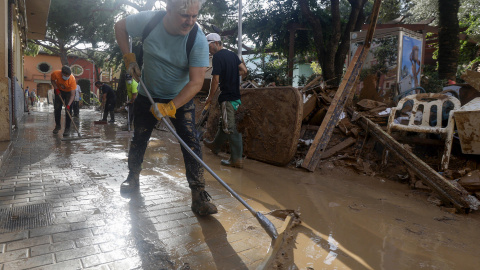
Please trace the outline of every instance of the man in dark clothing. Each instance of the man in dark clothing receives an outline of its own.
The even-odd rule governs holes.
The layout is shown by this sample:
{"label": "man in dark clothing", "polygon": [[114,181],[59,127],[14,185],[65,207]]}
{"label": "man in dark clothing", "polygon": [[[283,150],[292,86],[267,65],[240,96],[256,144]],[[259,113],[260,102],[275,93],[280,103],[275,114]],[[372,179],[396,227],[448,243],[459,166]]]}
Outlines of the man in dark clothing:
{"label": "man in dark clothing", "polygon": [[101,91],[102,95],[102,105],[101,105],[104,109],[103,117],[101,121],[107,121],[107,118],[109,112],[111,120],[108,122],[110,123],[114,123],[115,121],[114,113],[115,101],[115,94],[112,88],[109,86],[99,81],[98,80],[95,84],[96,87]]}
{"label": "man in dark clothing", "polygon": [[204,144],[211,149],[214,153],[218,153],[221,146],[228,140],[229,142],[231,155],[229,160],[222,160],[220,164],[238,168],[243,168],[243,161],[242,157],[243,151],[242,135],[237,130],[235,120],[235,112],[241,103],[239,87],[240,81],[240,75],[244,76],[248,73],[245,64],[241,62],[238,56],[232,52],[223,48],[220,36],[214,32],[206,36],[209,44],[209,52],[213,55],[212,64],[213,70],[209,95],[206,101],[206,106],[210,104],[220,82],[220,94],[218,98],[218,102],[221,107],[221,113],[219,126],[215,137],[213,141],[204,140]]}

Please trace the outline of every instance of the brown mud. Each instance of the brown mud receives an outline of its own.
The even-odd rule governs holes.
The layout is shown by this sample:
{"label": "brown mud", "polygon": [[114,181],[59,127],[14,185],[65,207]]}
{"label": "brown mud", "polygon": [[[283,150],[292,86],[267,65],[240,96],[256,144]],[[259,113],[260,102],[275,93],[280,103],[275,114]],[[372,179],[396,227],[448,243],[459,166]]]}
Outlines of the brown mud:
{"label": "brown mud", "polygon": [[[336,167],[331,163],[325,163],[313,174],[298,169],[277,167],[254,161],[247,160],[244,171],[221,169],[220,174],[237,192],[253,201],[252,206],[267,210],[280,209],[294,209],[301,212],[301,224],[292,229],[294,241],[290,242],[292,253],[288,261],[293,265],[284,265],[282,269],[459,269],[470,269],[477,264],[480,253],[478,241],[480,234],[477,229],[480,224],[480,214],[476,212],[466,215],[452,214],[429,202],[429,194],[416,190],[411,190],[407,185],[376,177],[363,176],[341,167]],[[207,152],[205,157],[209,164],[218,162],[218,158]]]}
{"label": "brown mud", "polygon": [[[220,159],[229,157],[224,152],[217,156],[204,147],[203,158],[212,170],[256,210],[264,214],[277,209],[292,209],[301,212],[301,224],[292,228],[287,248],[287,259],[282,262],[282,269],[476,269],[480,256],[480,215],[478,211],[465,215],[452,214],[429,202],[429,193],[412,189],[407,185],[382,178],[362,175],[324,160],[319,169],[312,173],[292,167],[279,167],[246,158],[244,170],[220,166]],[[59,144],[59,155],[65,155],[77,167],[87,168],[91,178],[105,181],[98,184],[104,196],[97,203],[106,216],[110,214],[117,220],[118,227],[110,228],[129,241],[131,235],[151,239],[153,244],[163,241],[166,245],[165,251],[170,255],[169,260],[176,266],[184,265],[188,261],[191,269],[254,269],[268,253],[271,240],[252,215],[239,202],[231,200],[231,195],[211,176],[205,171],[207,188],[219,210],[218,214],[208,218],[199,219],[191,217],[198,227],[188,226],[177,229],[187,232],[186,236],[162,237],[168,231],[160,229],[172,222],[165,219],[164,214],[156,214],[155,207],[173,203],[182,205],[189,212],[190,197],[179,142],[168,132],[155,130],[146,153],[141,176],[141,197],[138,201],[119,198],[115,190],[125,175],[129,138],[118,136],[115,126],[92,126],[89,131],[104,136],[101,140],[80,143]],[[273,216],[265,215],[279,229],[285,222]],[[111,162],[110,171],[101,166],[106,159]],[[130,219],[141,220],[144,224],[128,225]],[[138,207],[152,210],[137,213]],[[231,256],[226,260],[219,255],[227,253]],[[164,195],[160,198],[158,193],[164,190]]]}

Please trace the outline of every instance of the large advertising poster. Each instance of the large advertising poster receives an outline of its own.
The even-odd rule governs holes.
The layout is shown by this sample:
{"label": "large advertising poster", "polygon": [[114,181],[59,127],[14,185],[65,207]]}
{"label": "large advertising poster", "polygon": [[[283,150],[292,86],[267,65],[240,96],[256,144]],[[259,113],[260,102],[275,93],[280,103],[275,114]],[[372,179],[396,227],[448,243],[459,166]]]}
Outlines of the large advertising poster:
{"label": "large advertising poster", "polygon": [[420,81],[422,53],[422,41],[418,39],[413,38],[409,36],[403,35],[402,50],[401,68],[399,86],[399,93],[403,93],[413,88],[420,86]]}
{"label": "large advertising poster", "polygon": [[[399,39],[398,32],[392,34],[395,35],[386,35],[382,37],[373,39],[371,47],[363,64],[359,79],[360,82],[357,87],[356,94],[358,100],[365,99],[369,99],[387,103],[388,105],[391,101],[396,91],[398,64]],[[357,49],[364,42],[358,42],[356,43],[351,43],[350,52],[350,59],[352,59]]]}

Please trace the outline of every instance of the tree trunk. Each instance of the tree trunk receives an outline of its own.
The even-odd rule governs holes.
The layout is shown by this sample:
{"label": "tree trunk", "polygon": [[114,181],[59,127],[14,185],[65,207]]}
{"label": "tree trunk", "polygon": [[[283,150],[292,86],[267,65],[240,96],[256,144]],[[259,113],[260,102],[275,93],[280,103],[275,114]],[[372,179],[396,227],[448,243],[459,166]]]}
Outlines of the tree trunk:
{"label": "tree trunk", "polygon": [[345,63],[346,57],[349,52],[350,44],[350,32],[359,31],[364,21],[363,10],[364,6],[368,0],[363,0],[359,1],[355,0],[349,0],[351,6],[351,10],[348,22],[342,34],[339,47],[337,52],[335,56],[335,78],[332,82],[336,85],[339,85],[343,74],[343,70]]}
{"label": "tree trunk", "polygon": [[459,32],[459,24],[458,17],[459,5],[459,0],[439,0],[439,52],[438,59],[439,67],[438,72],[441,79],[447,79],[455,80],[456,78],[457,65],[459,53],[459,40],[458,36]]}
{"label": "tree trunk", "polygon": [[328,42],[324,40],[323,33],[323,29],[320,18],[316,17],[310,9],[308,0],[298,0],[302,13],[308,21],[314,31],[313,32],[313,37],[319,63],[322,69],[323,77],[326,80],[331,80],[331,83],[337,85],[340,83],[346,56],[349,50],[349,33],[363,25],[357,21],[363,20],[362,11],[367,0],[349,0],[352,7],[349,20],[343,29],[344,29],[342,34],[342,29],[339,6],[339,0],[331,0],[331,36]]}
{"label": "tree trunk", "polygon": [[320,18],[317,18],[310,9],[308,2],[308,0],[298,0],[302,13],[306,18],[311,25],[311,28],[314,29],[313,33],[313,37],[318,61],[323,70],[324,68],[325,50],[325,46],[323,38],[323,30]]}

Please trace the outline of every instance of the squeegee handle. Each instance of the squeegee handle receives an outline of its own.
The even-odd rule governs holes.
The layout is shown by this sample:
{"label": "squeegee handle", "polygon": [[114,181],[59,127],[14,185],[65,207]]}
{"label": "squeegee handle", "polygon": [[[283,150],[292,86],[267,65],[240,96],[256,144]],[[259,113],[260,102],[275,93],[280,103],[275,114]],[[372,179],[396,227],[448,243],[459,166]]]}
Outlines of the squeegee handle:
{"label": "squeegee handle", "polygon": [[[161,118],[164,123],[170,131],[177,139],[180,143],[202,166],[224,187],[239,201],[253,214],[255,215],[258,213],[249,205],[234,191],[230,187],[212,170],[209,167],[203,160],[199,158],[195,152],[183,141],[166,119],[159,111],[157,106],[152,106],[154,107],[154,111],[157,116]],[[156,104],[155,103],[149,92],[144,84],[142,79],[139,80],[146,94],[152,105]]]}

